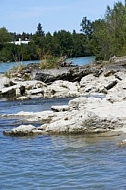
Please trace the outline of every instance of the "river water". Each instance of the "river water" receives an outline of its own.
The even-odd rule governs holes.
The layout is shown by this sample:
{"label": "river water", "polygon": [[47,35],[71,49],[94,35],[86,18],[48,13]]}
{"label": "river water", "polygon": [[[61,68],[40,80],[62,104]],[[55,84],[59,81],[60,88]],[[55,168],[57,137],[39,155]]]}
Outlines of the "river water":
{"label": "river water", "polygon": [[[27,124],[24,120],[20,119],[4,118],[0,117],[0,186],[0,190],[15,190],[19,189],[26,190],[70,190],[68,189],[77,190],[89,189],[104,190],[126,190],[126,151],[125,147],[119,147],[117,144],[121,137],[107,137],[80,135],[58,136],[46,136],[24,137],[10,137],[2,135],[3,130],[9,130],[22,124]],[[70,99],[38,99],[18,101],[0,101],[0,114],[12,113],[16,113],[20,111],[27,111],[31,110],[38,111],[49,110],[52,105],[58,105],[67,104]],[[40,125],[39,123],[35,123],[36,127]]]}
{"label": "river water", "polygon": [[[126,147],[120,147],[116,144],[120,141],[121,136],[105,137],[96,135],[90,136],[86,135],[48,136],[49,135],[30,137],[10,137],[2,135],[3,130],[9,130],[22,124],[30,124],[22,119],[6,118],[1,117],[2,114],[7,114],[16,113],[20,111],[35,111],[33,112],[48,110],[50,109],[52,105],[62,105],[67,104],[70,99],[64,98],[58,98],[54,99],[37,99],[17,101],[6,101],[3,99],[0,100],[0,190],[49,190],[122,190],[126,190]],[[40,123],[34,123],[35,127],[41,125]]]}
{"label": "river water", "polygon": [[[8,62],[0,63],[0,73],[2,73],[6,72],[13,67],[15,67],[19,65],[28,65],[30,63],[36,63],[36,64],[40,62],[39,60],[35,60],[33,61],[29,61],[15,62]],[[95,57],[93,56],[89,56],[91,57],[83,57],[73,58],[69,58],[65,61],[69,63],[70,62],[72,62],[73,65],[80,65],[80,66],[84,65],[88,63],[90,63],[95,60]]]}

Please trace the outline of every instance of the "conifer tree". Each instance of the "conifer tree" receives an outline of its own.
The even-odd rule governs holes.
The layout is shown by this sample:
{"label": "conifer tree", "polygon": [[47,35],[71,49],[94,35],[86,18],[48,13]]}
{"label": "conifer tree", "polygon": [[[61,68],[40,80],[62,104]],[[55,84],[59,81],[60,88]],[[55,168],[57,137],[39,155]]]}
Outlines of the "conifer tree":
{"label": "conifer tree", "polygon": [[45,34],[42,28],[42,27],[41,23],[38,23],[36,34],[38,36],[44,36]]}

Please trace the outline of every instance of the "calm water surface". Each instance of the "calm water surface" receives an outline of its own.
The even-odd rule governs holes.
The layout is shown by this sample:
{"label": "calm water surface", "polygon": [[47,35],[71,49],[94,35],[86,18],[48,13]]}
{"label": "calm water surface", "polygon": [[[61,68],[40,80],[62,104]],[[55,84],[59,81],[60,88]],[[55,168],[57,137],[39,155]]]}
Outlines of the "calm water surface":
{"label": "calm water surface", "polygon": [[31,63],[36,63],[36,64],[40,62],[41,61],[38,60],[34,61],[29,61],[15,62],[8,62],[0,63],[0,73],[4,73],[8,71],[10,69],[14,67],[16,67],[20,65],[27,65]]}
{"label": "calm water surface", "polygon": [[[120,137],[102,137],[94,136],[94,137],[82,135],[68,136],[48,136],[26,137],[11,137],[3,136],[2,131],[11,129],[25,122],[17,119],[2,118],[0,116],[0,185],[0,190],[43,190],[85,190],[83,189],[92,190],[94,189],[99,190],[126,190],[126,148],[117,146]],[[0,114],[11,113],[16,113],[20,111],[30,111],[28,110],[40,111],[48,109],[53,105],[67,104],[69,99],[32,99],[34,100],[16,101],[0,101]]]}
{"label": "calm water surface", "polygon": [[[36,63],[36,64],[40,62],[41,61],[38,60],[34,61],[29,61],[15,62],[10,62],[0,63],[0,73],[6,72],[13,67],[15,67],[19,65],[28,65],[30,63]],[[84,65],[86,65],[84,64],[90,63],[95,60],[95,57],[93,56],[89,56],[91,57],[82,57],[74,58],[70,58],[65,61],[69,62],[73,62],[71,63],[75,65],[81,65],[79,66]]]}
{"label": "calm water surface", "polygon": [[88,64],[95,60],[95,56],[91,56],[87,57],[83,57],[73,58],[68,58],[67,60],[68,64],[70,62],[72,62],[72,64],[81,66],[87,64]]}

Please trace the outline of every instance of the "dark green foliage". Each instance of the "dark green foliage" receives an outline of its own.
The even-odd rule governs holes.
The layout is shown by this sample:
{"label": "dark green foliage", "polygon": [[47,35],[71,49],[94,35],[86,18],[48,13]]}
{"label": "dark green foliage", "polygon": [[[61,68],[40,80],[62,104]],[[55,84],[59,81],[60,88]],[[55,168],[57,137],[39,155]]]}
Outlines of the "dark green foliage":
{"label": "dark green foliage", "polygon": [[108,5],[104,18],[102,19],[98,19],[91,23],[86,17],[84,17],[81,24],[82,28],[81,30],[88,39],[87,43],[89,48],[91,52],[93,52],[97,59],[100,59],[107,60],[112,56],[122,56],[126,55],[126,4],[126,0],[124,5],[120,2],[114,4],[113,8],[110,8]]}
{"label": "dark green foliage", "polygon": [[72,51],[73,44],[72,37],[71,33],[64,30],[60,30],[62,31],[55,32],[54,35],[54,43],[57,48],[58,45],[60,52],[59,50],[60,55],[58,56],[63,56],[65,55],[70,56]]}
{"label": "dark green foliage", "polygon": [[75,32],[77,31],[73,31],[73,33],[68,32],[70,31],[61,30],[59,31],[55,31],[52,36],[50,32],[49,31],[46,35],[39,37],[41,36],[33,35],[32,38],[33,42],[36,48],[36,52],[38,56],[39,59],[42,59],[50,55],[50,56],[59,57],[61,56],[72,57],[84,56],[91,55],[91,52],[88,46],[87,47],[87,43],[85,35],[77,33]]}
{"label": "dark green foliage", "polygon": [[[74,57],[91,55],[92,53],[88,45],[86,35],[82,34],[83,33],[78,33],[74,30],[72,34],[68,31],[63,30],[57,31],[54,32],[52,36],[50,32],[47,32],[47,34],[45,34],[40,23],[39,23],[37,27],[37,32],[34,34],[30,34],[23,32],[22,34],[10,33],[4,28],[0,29],[0,32],[4,34],[2,36],[1,34],[0,43],[0,61],[16,61],[31,60],[44,59],[51,56],[58,57],[63,57],[61,56],[70,57]],[[9,43],[9,42],[13,41],[18,41],[20,37],[21,40],[26,40],[26,39],[30,40],[30,43],[26,44],[16,45],[13,43]]]}
{"label": "dark green foliage", "polygon": [[73,40],[73,46],[72,53],[72,57],[77,57],[88,56],[93,55],[91,51],[91,47],[90,49],[88,41],[85,35],[81,33],[76,33],[74,30],[72,36]]}
{"label": "dark green foliage", "polygon": [[85,34],[86,38],[91,39],[92,38],[93,30],[92,22],[91,21],[86,18],[88,17],[83,17],[82,22],[80,25],[82,27],[81,31]]}
{"label": "dark green foliage", "polygon": [[39,36],[44,36],[45,34],[43,30],[42,31],[42,26],[40,22],[37,27],[36,35]]}
{"label": "dark green foliage", "polygon": [[12,41],[13,37],[12,36],[5,27],[1,27],[3,28],[0,28],[0,44],[4,45],[7,41],[8,42]]}

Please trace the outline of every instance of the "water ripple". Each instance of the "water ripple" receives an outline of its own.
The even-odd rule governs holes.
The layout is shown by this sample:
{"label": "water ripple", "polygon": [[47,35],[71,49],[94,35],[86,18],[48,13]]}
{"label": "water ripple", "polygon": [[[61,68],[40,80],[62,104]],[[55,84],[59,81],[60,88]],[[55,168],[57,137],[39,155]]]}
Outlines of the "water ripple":
{"label": "water ripple", "polygon": [[[12,119],[0,118],[0,179],[0,190],[15,190],[19,189],[26,190],[71,190],[82,190],[86,189],[93,190],[126,190],[126,166],[125,162],[126,156],[126,147],[117,147],[117,143],[120,137],[113,137],[109,138],[105,137],[81,135],[65,136],[48,136],[26,137],[9,137],[3,136],[2,131],[19,125],[23,121]],[[12,112],[19,111],[19,102],[9,102],[9,104],[0,102],[1,107],[0,114],[4,112],[11,112],[12,106],[15,107]],[[24,109],[30,104],[38,106],[41,110],[42,104],[39,99],[38,102],[28,102],[26,101],[22,102]],[[52,103],[50,99],[50,103],[47,107],[51,106]],[[4,110],[5,106],[8,110]]]}

